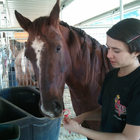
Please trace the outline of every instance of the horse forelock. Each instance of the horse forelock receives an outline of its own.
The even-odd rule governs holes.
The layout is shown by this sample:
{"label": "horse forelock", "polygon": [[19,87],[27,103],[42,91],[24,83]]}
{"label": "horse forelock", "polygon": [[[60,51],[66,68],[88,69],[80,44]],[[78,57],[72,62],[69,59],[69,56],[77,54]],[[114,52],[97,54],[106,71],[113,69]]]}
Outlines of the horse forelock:
{"label": "horse forelock", "polygon": [[44,17],[40,17],[34,20],[30,26],[29,29],[29,34],[31,32],[33,36],[42,36],[43,33],[41,32],[46,29],[45,28],[48,24],[49,26],[49,17],[45,16]]}

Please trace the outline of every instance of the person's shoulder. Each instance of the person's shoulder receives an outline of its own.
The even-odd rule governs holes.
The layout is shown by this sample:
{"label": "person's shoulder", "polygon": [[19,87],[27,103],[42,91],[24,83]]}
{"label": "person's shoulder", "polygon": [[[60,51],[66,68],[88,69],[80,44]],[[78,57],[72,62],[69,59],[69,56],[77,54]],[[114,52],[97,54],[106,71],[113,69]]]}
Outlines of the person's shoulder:
{"label": "person's shoulder", "polygon": [[140,65],[134,72],[134,74],[136,74],[140,75]]}
{"label": "person's shoulder", "polygon": [[133,75],[136,79],[137,77],[137,81],[139,79],[140,81],[140,66],[134,71]]}
{"label": "person's shoulder", "polygon": [[140,67],[138,67],[132,74],[130,79],[128,80],[132,82],[130,83],[133,83],[133,88],[139,91],[140,91]]}

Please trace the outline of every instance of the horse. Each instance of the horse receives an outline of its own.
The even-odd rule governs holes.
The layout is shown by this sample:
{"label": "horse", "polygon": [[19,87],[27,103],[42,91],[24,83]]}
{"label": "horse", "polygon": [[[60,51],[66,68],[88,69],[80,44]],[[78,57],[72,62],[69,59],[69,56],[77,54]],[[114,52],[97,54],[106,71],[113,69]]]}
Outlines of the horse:
{"label": "horse", "polygon": [[[105,45],[101,45],[98,41],[87,34],[81,29],[71,26],[70,26],[65,22],[59,20],[60,6],[60,0],[57,0],[49,16],[39,17],[32,22],[29,18],[25,17],[15,10],[15,15],[18,22],[23,29],[28,32],[29,36],[27,42],[25,46],[25,55],[31,62],[39,85],[40,95],[40,101],[39,106],[42,113],[43,114],[48,117],[54,119],[62,116],[64,107],[63,98],[64,85],[67,84],[69,88],[71,98],[73,107],[76,115],[89,111],[94,110],[101,107],[98,103],[98,98],[104,78],[107,72],[112,69],[111,65],[107,57],[107,49]],[[83,126],[95,130],[99,130],[100,122],[96,121],[84,121]]]}
{"label": "horse", "polygon": [[12,52],[12,60],[13,62],[11,63],[10,72],[14,72],[15,71],[16,78],[11,78],[11,80],[14,79],[16,79],[18,83],[18,86],[30,86],[28,85],[38,87],[37,82],[36,76],[35,76],[33,68],[31,62],[28,60],[27,59],[24,55],[25,48],[24,50],[25,43],[19,42],[15,40],[11,40],[13,39],[9,40],[10,44],[10,48]]}

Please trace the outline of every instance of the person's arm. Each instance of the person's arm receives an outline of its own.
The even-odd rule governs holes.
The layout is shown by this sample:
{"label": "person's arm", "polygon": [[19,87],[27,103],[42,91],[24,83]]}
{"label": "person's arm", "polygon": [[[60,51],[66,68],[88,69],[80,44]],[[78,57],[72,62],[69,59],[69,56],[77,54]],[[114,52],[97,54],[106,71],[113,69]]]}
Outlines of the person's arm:
{"label": "person's arm", "polygon": [[67,117],[68,118],[64,118],[64,128],[68,130],[68,131],[72,131],[73,132],[78,133],[92,139],[97,140],[104,140],[102,139],[107,140],[139,140],[140,138],[140,126],[131,125],[127,124],[126,125],[122,133],[108,133],[100,132],[88,129],[81,126],[75,121],[70,119]]}
{"label": "person's arm", "polygon": [[101,139],[108,140],[140,140],[140,126],[137,126],[126,124],[124,131],[121,133],[107,133],[95,131],[81,127],[79,131],[80,133],[81,134],[92,139],[99,140],[103,140]]}
{"label": "person's arm", "polygon": [[93,111],[87,112],[84,113],[78,116],[73,119],[74,120],[80,124],[85,120],[101,120],[101,113],[102,109],[100,108],[98,109]]}

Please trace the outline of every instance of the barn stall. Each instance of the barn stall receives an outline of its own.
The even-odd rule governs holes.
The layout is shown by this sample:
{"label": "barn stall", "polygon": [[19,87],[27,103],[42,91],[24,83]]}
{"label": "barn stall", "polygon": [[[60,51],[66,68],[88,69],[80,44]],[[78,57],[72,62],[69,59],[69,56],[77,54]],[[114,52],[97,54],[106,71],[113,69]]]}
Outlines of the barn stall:
{"label": "barn stall", "polygon": [[[11,88],[23,87],[23,89],[29,86],[34,89],[38,89],[38,86],[36,80],[32,71],[31,64],[24,57],[24,53],[22,53],[22,61],[16,61],[20,65],[15,68],[15,60],[18,53],[24,48],[25,42],[27,40],[28,34],[21,29],[18,24],[15,18],[14,14],[14,10],[20,11],[23,15],[27,15],[30,19],[34,19],[37,17],[49,14],[51,9],[55,3],[55,0],[49,1],[34,1],[34,4],[30,2],[16,1],[6,0],[8,1],[0,1],[2,11],[1,9],[0,36],[0,89],[5,90]],[[98,9],[89,14],[85,10],[81,18],[75,14],[76,17],[77,21],[76,21],[73,13],[71,17],[68,15],[68,11],[72,8],[75,13],[78,11],[74,10],[74,3],[79,3],[79,0],[72,1],[74,0],[61,0],[61,16],[60,14],[61,20],[65,21],[69,24],[76,27],[80,28],[86,32],[86,33],[95,38],[102,44],[105,44],[106,40],[106,32],[112,25],[120,20],[120,19],[125,18],[134,17],[139,18],[139,12],[140,2],[132,0],[127,2],[122,0],[118,0],[117,4],[111,7],[99,12]],[[69,134],[63,127],[63,123],[61,121],[60,130],[55,133],[59,133],[59,140],[72,139],[74,140],[81,139],[87,140],[85,137],[74,133]],[[71,111],[71,117],[75,116],[71,102],[69,91],[66,84],[64,92],[64,99],[65,107]],[[86,1],[87,6],[92,3]],[[34,8],[29,8],[29,5],[33,5]],[[44,8],[38,9],[38,5]],[[91,17],[84,17],[83,15],[87,15]],[[37,9],[38,11],[35,15],[34,13]],[[43,126],[41,128],[35,130],[42,130]],[[47,5],[47,10],[46,12],[45,7]],[[43,121],[39,124],[43,125]],[[29,140],[33,137],[29,136]],[[30,128],[27,127],[30,133]],[[33,136],[36,131],[33,132]],[[83,12],[81,11],[79,15]],[[33,96],[36,94],[34,92]],[[35,140],[37,138],[32,138]],[[97,15],[92,14],[96,13]],[[41,119],[43,118],[41,115]],[[82,8],[82,3],[81,6]],[[27,11],[28,8],[28,13]],[[23,122],[26,123],[28,122]]]}

